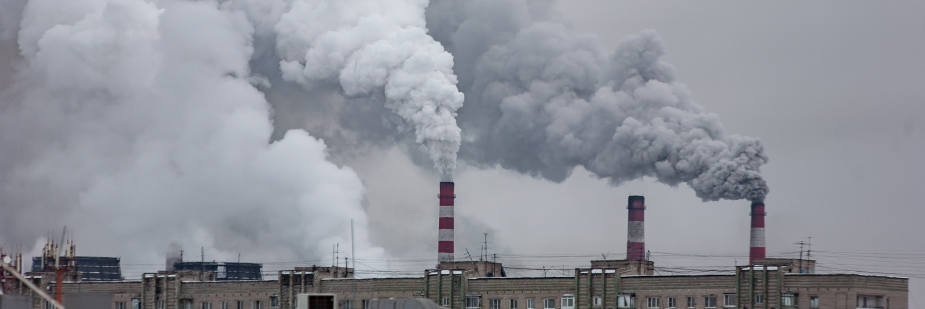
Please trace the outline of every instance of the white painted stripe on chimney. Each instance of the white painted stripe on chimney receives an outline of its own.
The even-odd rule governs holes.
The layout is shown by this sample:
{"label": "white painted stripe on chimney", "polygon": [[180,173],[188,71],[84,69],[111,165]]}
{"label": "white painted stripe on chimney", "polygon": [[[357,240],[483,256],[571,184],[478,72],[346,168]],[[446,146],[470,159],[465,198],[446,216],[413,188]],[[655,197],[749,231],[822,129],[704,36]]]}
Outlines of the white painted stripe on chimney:
{"label": "white painted stripe on chimney", "polygon": [[765,247],[765,228],[751,228],[750,247]]}
{"label": "white painted stripe on chimney", "polygon": [[439,232],[438,241],[453,241],[454,239],[454,230],[452,229],[439,229]]}
{"label": "white painted stripe on chimney", "polygon": [[454,206],[440,206],[439,215],[439,217],[454,217]]}
{"label": "white painted stripe on chimney", "polygon": [[454,260],[454,256],[453,253],[438,253],[438,261],[441,262],[450,262]]}
{"label": "white painted stripe on chimney", "polygon": [[628,231],[627,242],[640,242],[640,243],[644,242],[644,221],[628,221]]}

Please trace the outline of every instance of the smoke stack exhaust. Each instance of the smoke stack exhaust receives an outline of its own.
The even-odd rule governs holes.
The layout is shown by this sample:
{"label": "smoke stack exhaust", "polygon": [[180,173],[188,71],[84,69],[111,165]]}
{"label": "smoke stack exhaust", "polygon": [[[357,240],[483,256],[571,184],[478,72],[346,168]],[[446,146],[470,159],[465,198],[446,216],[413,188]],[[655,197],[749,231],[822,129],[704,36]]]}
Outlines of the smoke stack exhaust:
{"label": "smoke stack exhaust", "polygon": [[766,215],[764,202],[752,202],[751,207],[751,224],[750,247],[749,264],[754,264],[755,259],[762,259],[766,258],[765,239],[765,222],[764,220]]}
{"label": "smoke stack exhaust", "polygon": [[628,223],[627,246],[627,260],[641,261],[645,260],[644,223],[644,216],[645,204],[643,196],[637,196],[633,195],[628,197]]}
{"label": "smoke stack exhaust", "polygon": [[438,196],[439,200],[439,220],[438,251],[438,262],[449,262],[454,261],[454,201],[455,197],[454,188],[454,182],[440,182],[440,192]]}

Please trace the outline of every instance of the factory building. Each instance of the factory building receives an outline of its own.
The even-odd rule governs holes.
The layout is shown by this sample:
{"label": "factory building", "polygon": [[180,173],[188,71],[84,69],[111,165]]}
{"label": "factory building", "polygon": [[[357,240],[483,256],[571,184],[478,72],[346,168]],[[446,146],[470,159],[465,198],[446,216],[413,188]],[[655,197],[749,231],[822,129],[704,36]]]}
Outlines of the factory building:
{"label": "factory building", "polygon": [[[86,299],[88,295],[96,297],[104,308],[123,309],[135,308],[156,309],[242,309],[297,308],[298,294],[331,295],[336,309],[365,309],[372,299],[405,298],[425,298],[450,309],[539,309],[692,308],[696,309],[727,308],[755,309],[872,308],[908,309],[908,282],[906,278],[849,274],[816,274],[812,272],[815,262],[811,260],[785,259],[760,259],[753,265],[735,267],[734,274],[706,275],[651,275],[652,261],[616,260],[591,261],[591,267],[574,269],[574,276],[542,277],[504,277],[503,264],[483,261],[440,263],[440,269],[427,269],[418,277],[355,279],[353,269],[340,267],[302,267],[279,272],[276,280],[217,280],[215,271],[178,270],[144,274],[141,280],[125,281],[65,282],[63,288],[65,307],[72,296]],[[35,285],[52,287],[54,277],[30,274]],[[45,308],[46,304],[27,289],[21,289],[22,294],[31,296],[33,309]]]}
{"label": "factory building", "polygon": [[[80,281],[88,282],[95,281],[120,281],[123,279],[121,274],[120,259],[115,257],[104,257],[76,256],[74,259],[76,266],[76,272],[79,273]],[[43,257],[33,257],[32,264],[32,272],[44,272]]]}
{"label": "factory building", "polygon": [[[879,308],[886,309],[908,309],[908,279],[899,277],[847,274],[816,274],[814,260],[765,258],[764,245],[764,203],[753,203],[749,265],[731,267],[728,274],[654,275],[655,265],[644,254],[644,197],[631,195],[627,208],[629,215],[626,260],[591,260],[589,267],[575,268],[572,276],[526,277],[507,277],[502,264],[488,261],[453,261],[451,249],[438,246],[438,262],[434,268],[425,270],[418,277],[355,278],[353,268],[309,266],[279,271],[275,280],[264,280],[259,275],[260,264],[239,265],[257,273],[246,272],[232,275],[228,267],[236,263],[200,263],[174,262],[172,270],[145,273],[139,281],[82,281],[80,275],[68,276],[62,290],[64,303],[82,301],[82,305],[67,308],[156,309],[369,309],[370,300],[394,298],[424,298],[450,309],[714,309],[817,309]],[[452,200],[455,196],[452,186],[441,182],[439,243],[453,242]],[[30,296],[32,309],[48,309],[47,304],[36,294],[19,285],[4,292]],[[50,291],[56,277],[48,272],[29,273],[30,281]],[[313,302],[311,296],[328,302]]]}

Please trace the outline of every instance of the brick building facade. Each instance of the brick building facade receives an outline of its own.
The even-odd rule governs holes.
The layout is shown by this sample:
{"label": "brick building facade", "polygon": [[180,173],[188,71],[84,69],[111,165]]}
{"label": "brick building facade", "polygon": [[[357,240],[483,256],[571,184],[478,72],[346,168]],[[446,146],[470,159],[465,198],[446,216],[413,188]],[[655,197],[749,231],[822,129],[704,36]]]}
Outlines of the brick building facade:
{"label": "brick building facade", "polygon": [[[815,262],[810,260],[765,259],[758,262],[765,265],[736,267],[733,274],[705,275],[652,275],[653,262],[617,260],[592,261],[592,267],[574,269],[574,276],[561,277],[505,277],[501,263],[483,262],[441,262],[441,269],[425,270],[420,277],[354,279],[352,269],[339,267],[302,267],[279,272],[276,280],[216,281],[215,273],[190,271],[164,271],[144,274],[142,280],[106,282],[69,282],[64,284],[64,297],[93,293],[107,296],[109,309],[296,309],[298,294],[332,294],[337,301],[336,309],[365,308],[369,300],[393,298],[426,298],[451,309],[481,308],[486,309],[550,309],[691,308],[695,309],[724,308],[754,309],[875,308],[908,309],[908,278],[848,274],[814,274]],[[32,281],[40,286],[49,287],[53,285],[53,276],[31,275]],[[25,288],[20,293],[32,296],[32,308],[43,309],[45,302]]]}

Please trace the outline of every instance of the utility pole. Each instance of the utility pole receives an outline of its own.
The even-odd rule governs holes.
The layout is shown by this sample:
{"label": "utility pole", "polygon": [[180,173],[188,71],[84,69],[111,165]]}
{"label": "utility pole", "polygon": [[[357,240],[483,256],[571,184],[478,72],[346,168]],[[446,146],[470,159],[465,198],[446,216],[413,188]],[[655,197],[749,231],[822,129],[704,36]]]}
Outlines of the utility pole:
{"label": "utility pole", "polygon": [[355,266],[356,262],[356,257],[354,233],[354,221],[355,220],[351,219],[351,254],[353,257],[353,267],[354,272],[353,283],[353,299],[351,302],[351,307],[355,308],[356,304],[354,304],[357,299],[357,293],[356,270]]}

